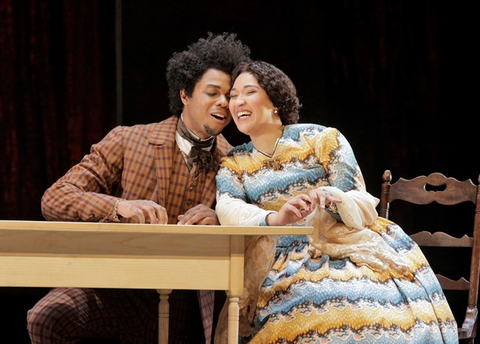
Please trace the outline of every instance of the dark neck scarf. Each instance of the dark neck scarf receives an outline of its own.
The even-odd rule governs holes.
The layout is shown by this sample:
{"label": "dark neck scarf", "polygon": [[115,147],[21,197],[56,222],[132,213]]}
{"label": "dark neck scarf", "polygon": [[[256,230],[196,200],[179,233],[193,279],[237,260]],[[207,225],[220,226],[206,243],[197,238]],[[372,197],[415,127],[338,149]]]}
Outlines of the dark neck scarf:
{"label": "dark neck scarf", "polygon": [[180,135],[183,138],[190,142],[192,145],[190,152],[186,159],[187,165],[192,172],[195,178],[199,175],[202,170],[208,172],[212,164],[213,160],[210,150],[204,150],[203,148],[211,147],[214,143],[215,137],[213,136],[206,140],[200,140],[192,135],[192,134],[187,128],[180,117],[177,127],[177,131]]}

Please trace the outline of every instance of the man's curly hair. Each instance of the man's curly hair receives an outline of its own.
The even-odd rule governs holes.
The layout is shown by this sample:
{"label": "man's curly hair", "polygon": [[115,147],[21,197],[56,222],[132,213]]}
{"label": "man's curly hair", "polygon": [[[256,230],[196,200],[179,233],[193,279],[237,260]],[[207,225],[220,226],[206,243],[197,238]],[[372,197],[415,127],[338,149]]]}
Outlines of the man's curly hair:
{"label": "man's curly hair", "polygon": [[183,106],[179,94],[180,90],[185,90],[187,96],[191,96],[197,83],[208,69],[216,69],[224,72],[230,75],[235,66],[241,62],[250,60],[250,49],[236,38],[237,34],[224,32],[223,34],[215,35],[209,31],[207,38],[201,38],[196,42],[188,46],[187,50],[174,53],[167,63],[166,77],[168,86],[169,106],[170,110],[175,116],[179,116],[183,110]]}
{"label": "man's curly hair", "polygon": [[291,80],[282,70],[271,64],[261,61],[247,61],[239,64],[232,73],[232,84],[237,77],[243,73],[250,73],[256,78],[260,86],[264,89],[273,105],[278,109],[278,114],[283,125],[292,124],[299,122],[299,112],[302,106],[296,92],[296,88]]}

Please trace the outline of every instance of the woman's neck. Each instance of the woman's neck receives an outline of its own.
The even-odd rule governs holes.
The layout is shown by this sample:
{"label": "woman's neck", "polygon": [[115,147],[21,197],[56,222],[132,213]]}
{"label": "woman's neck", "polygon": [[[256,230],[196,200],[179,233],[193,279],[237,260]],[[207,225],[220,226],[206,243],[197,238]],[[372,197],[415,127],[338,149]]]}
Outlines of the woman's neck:
{"label": "woman's neck", "polygon": [[261,152],[271,157],[274,153],[277,141],[281,137],[283,133],[283,125],[279,124],[280,125],[270,126],[263,128],[262,132],[257,135],[250,137],[255,148]]}

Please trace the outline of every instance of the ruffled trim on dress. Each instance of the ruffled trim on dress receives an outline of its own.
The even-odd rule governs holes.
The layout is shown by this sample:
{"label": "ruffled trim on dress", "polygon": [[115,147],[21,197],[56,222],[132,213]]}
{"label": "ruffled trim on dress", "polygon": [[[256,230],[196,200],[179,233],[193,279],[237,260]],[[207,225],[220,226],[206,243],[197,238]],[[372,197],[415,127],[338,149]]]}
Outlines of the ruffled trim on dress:
{"label": "ruffled trim on dress", "polygon": [[338,221],[329,214],[327,210],[319,207],[306,218],[306,225],[314,227],[314,233],[308,237],[310,244],[325,254],[329,255],[334,260],[348,257],[354,263],[359,266],[367,266],[374,270],[381,272],[391,269],[405,276],[410,275],[410,269],[401,255],[388,245],[378,233],[371,230],[367,226],[372,225],[378,216],[375,208],[379,200],[365,191],[351,191],[345,192],[335,187],[325,186],[320,189],[330,192],[333,196],[342,200],[342,202],[333,204],[343,223]]}

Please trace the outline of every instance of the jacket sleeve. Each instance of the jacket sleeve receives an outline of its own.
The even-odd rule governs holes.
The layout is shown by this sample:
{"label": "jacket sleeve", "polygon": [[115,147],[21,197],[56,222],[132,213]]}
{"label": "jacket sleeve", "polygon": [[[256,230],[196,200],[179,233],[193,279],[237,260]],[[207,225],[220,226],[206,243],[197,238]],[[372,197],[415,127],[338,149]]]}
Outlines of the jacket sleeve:
{"label": "jacket sleeve", "polygon": [[118,198],[112,195],[120,182],[123,165],[123,152],[122,127],[118,126],[106,135],[99,143],[92,145],[90,153],[45,191],[41,201],[42,214],[47,220],[62,221],[106,221],[113,210],[115,202]]}

